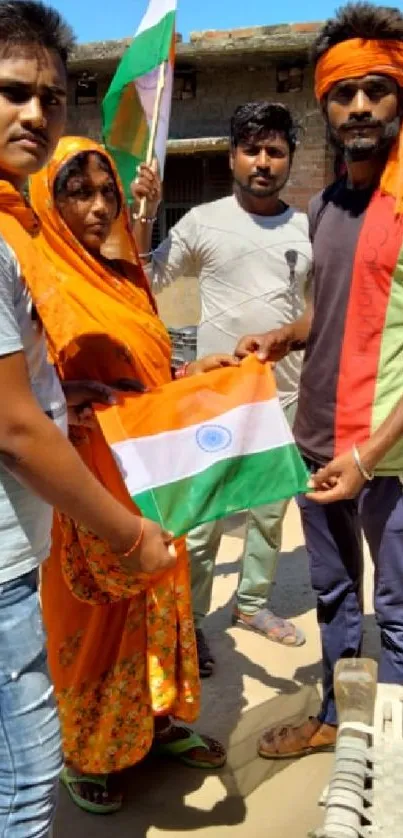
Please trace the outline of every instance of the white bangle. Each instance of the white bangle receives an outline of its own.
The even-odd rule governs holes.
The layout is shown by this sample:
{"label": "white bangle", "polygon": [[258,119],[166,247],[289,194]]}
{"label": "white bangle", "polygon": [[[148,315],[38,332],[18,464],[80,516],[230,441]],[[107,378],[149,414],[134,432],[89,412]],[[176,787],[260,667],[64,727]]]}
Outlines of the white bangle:
{"label": "white bangle", "polygon": [[362,476],[366,481],[372,481],[374,478],[374,472],[368,472],[362,462],[360,454],[356,445],[354,443],[352,450],[354,461]]}

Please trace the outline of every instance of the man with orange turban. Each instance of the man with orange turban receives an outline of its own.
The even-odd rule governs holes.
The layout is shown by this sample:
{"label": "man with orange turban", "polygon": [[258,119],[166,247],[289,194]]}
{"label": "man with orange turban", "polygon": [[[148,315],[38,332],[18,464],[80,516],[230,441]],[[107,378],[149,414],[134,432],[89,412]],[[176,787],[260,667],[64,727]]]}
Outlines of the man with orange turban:
{"label": "man with orange turban", "polygon": [[400,477],[403,473],[402,403],[403,380],[403,14],[397,9],[359,3],[346,5],[319,33],[314,48],[316,96],[323,112],[332,144],[344,157],[346,173],[311,202],[309,213],[314,256],[313,304],[299,321],[267,334],[244,337],[236,350],[240,356],[255,350],[263,360],[276,361],[303,344],[306,348],[300,388],[299,406],[294,431],[301,450],[312,473],[312,493],[300,499],[303,528],[311,563],[312,583],[317,596],[323,655],[323,704],[320,714],[297,727],[288,726],[266,732],[258,745],[261,756],[272,759],[296,757],[333,747],[338,729],[333,687],[333,668],[338,659],[359,656],[362,642],[362,530],[367,540],[375,567],[375,612],[381,635],[380,682],[403,684],[403,495]]}

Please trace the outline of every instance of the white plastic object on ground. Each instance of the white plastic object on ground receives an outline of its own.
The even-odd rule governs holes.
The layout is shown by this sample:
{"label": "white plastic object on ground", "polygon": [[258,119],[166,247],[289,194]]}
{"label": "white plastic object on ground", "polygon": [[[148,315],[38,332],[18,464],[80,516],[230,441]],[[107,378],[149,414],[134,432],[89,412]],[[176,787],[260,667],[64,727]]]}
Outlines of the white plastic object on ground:
{"label": "white plastic object on ground", "polygon": [[[376,670],[371,661],[356,661],[352,668],[346,660],[338,663],[335,679],[335,688],[340,720],[333,772],[324,800],[325,810],[324,826],[315,833],[315,838],[402,838],[403,832],[403,686],[395,685],[376,684]],[[371,697],[376,695],[375,703]]]}

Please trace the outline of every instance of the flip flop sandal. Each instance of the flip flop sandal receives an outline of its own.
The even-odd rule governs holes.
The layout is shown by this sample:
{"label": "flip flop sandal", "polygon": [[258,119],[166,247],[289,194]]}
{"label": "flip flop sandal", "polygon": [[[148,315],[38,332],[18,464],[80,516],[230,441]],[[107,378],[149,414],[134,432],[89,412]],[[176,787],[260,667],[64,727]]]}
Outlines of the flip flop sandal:
{"label": "flip flop sandal", "polygon": [[[201,736],[187,727],[179,728],[185,731],[190,735],[170,742],[166,742],[155,740],[153,746],[153,752],[158,755],[165,756],[171,756],[187,766],[212,771],[222,768],[226,764],[227,756],[219,742],[206,736]],[[213,764],[207,761],[199,760],[186,756],[187,753],[196,748],[206,750],[207,752],[222,753],[222,758],[219,763]]]}
{"label": "flip flop sandal", "polygon": [[[291,648],[299,647],[305,644],[306,638],[303,632],[293,624],[288,621],[276,616],[268,608],[263,608],[254,614],[244,615],[252,618],[247,622],[243,619],[243,615],[239,611],[234,612],[232,619],[232,625],[237,625],[263,635],[269,640]],[[294,642],[290,643],[285,642],[287,637],[294,637]],[[274,633],[273,629],[278,629]]]}
{"label": "flip flop sandal", "polygon": [[60,778],[61,782],[65,787],[74,803],[82,810],[92,814],[105,815],[114,813],[118,811],[122,808],[122,801],[118,802],[101,804],[93,802],[84,798],[75,791],[74,786],[85,784],[96,786],[107,793],[108,776],[87,774],[83,775],[77,775],[65,766],[62,771]]}

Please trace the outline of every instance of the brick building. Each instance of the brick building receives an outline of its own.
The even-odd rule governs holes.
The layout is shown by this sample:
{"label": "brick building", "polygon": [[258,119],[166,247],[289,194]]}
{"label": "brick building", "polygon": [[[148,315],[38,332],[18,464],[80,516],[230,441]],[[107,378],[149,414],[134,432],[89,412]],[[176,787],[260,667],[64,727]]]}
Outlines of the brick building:
{"label": "brick building", "polygon": [[[231,187],[227,160],[229,119],[235,107],[243,101],[261,99],[280,101],[290,106],[299,119],[303,130],[287,194],[288,199],[303,209],[312,193],[322,188],[332,175],[333,160],[326,143],[324,124],[314,99],[312,69],[309,65],[309,52],[318,24],[296,24],[227,31],[211,31],[191,34],[189,43],[178,42],[173,105],[164,188],[165,200],[161,213],[159,234],[164,235],[172,224],[192,205],[227,195]],[[100,105],[118,63],[129,41],[108,41],[77,46],[70,64],[69,131],[100,138]]]}
{"label": "brick building", "polygon": [[[312,69],[309,63],[310,48],[319,24],[296,24],[227,31],[211,31],[192,34],[188,44],[178,39],[176,56],[174,96],[164,183],[164,199],[155,233],[155,243],[166,234],[170,227],[192,206],[230,194],[231,183],[228,161],[228,133],[230,117],[236,106],[244,101],[264,99],[286,103],[297,116],[302,126],[301,142],[295,158],[291,179],[285,197],[297,207],[306,208],[309,198],[332,178],[334,166],[333,156],[327,145],[324,124],[314,98]],[[69,69],[69,132],[100,138],[101,130],[100,106],[119,61],[130,40],[80,44],[72,58]],[[160,313],[167,324],[173,326],[196,324],[199,318],[199,297],[197,281],[186,279],[176,283],[159,297]]]}

